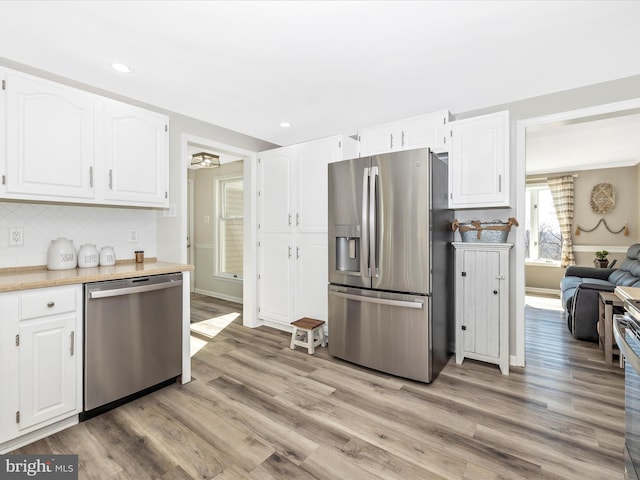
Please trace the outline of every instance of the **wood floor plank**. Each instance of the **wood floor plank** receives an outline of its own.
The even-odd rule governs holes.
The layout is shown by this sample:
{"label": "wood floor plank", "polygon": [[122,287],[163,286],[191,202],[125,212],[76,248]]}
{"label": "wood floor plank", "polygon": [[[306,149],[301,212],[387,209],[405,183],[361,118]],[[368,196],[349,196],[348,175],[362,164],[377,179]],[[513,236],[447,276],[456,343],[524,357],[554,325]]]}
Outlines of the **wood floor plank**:
{"label": "wood floor plank", "polygon": [[502,376],[497,366],[467,359],[459,366],[452,358],[435,381],[427,385],[378,372],[331,357],[327,348],[318,348],[314,355],[289,347],[290,334],[267,327],[243,328],[240,305],[194,294],[191,319],[196,322],[231,314],[238,317],[214,336],[194,335],[192,354],[193,381],[185,385],[175,384],[25,447],[14,453],[78,453],[81,480],[159,479],[272,480],[362,480],[366,479],[509,480],[528,479],[545,480],[622,479],[624,434],[624,370],[604,362],[604,356],[597,344],[575,340],[568,331],[561,311],[526,306],[526,367],[511,367],[509,376]]}

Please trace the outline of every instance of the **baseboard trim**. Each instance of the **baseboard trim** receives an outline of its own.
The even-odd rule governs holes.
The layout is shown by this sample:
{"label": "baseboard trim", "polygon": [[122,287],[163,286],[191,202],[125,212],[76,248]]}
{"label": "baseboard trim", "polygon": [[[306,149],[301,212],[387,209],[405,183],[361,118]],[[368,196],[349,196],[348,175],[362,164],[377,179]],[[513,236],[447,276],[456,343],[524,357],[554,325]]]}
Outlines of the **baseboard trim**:
{"label": "baseboard trim", "polygon": [[560,298],[560,291],[555,289],[542,288],[532,287],[526,287],[525,292],[525,294],[539,295],[550,296]]}
{"label": "baseboard trim", "polygon": [[201,289],[194,289],[194,293],[196,293],[228,301],[240,304],[242,304],[244,299],[236,297],[222,294]]}

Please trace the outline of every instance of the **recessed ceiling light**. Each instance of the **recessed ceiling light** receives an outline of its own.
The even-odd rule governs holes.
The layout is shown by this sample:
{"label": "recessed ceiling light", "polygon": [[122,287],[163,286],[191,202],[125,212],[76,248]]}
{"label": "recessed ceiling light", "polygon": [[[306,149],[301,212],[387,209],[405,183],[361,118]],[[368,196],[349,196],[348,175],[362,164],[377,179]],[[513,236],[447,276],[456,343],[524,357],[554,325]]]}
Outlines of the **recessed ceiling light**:
{"label": "recessed ceiling light", "polygon": [[133,72],[133,69],[128,66],[124,64],[118,63],[113,63],[112,66],[116,71],[123,73],[129,73]]}
{"label": "recessed ceiling light", "polygon": [[291,123],[287,122],[281,122],[280,125],[281,127],[285,127],[286,128],[291,126]]}

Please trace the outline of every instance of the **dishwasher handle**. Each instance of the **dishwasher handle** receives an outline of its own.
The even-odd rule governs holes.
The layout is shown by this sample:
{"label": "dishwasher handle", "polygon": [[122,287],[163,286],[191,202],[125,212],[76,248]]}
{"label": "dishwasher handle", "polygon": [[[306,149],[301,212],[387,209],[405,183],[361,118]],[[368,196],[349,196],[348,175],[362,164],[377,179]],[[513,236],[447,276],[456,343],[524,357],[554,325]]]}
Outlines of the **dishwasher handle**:
{"label": "dishwasher handle", "polygon": [[101,290],[89,291],[89,299],[105,298],[132,294],[165,289],[176,287],[182,285],[182,280],[174,280],[172,281],[138,286]]}

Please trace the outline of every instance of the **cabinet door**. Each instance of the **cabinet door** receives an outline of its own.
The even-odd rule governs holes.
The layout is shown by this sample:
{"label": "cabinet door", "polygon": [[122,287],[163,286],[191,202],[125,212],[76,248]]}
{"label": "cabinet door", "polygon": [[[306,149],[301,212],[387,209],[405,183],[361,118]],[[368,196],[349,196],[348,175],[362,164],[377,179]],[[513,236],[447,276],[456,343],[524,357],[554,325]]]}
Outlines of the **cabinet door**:
{"label": "cabinet door", "polygon": [[77,365],[76,361],[78,352],[75,330],[76,316],[75,312],[71,314],[60,315],[53,318],[20,322],[18,330],[20,339],[19,354],[20,430],[30,427],[75,410],[77,406]]}
{"label": "cabinet door", "polygon": [[402,121],[402,145],[403,149],[411,149],[425,147],[431,148],[435,150],[442,150],[446,148],[446,139],[450,115],[448,111],[444,111],[431,114],[415,117]]}
{"label": "cabinet door", "polygon": [[5,193],[8,198],[24,198],[33,197],[53,200],[76,199],[92,199],[94,195],[93,183],[94,167],[94,95],[23,74],[6,73],[6,178]]}
{"label": "cabinet door", "polygon": [[327,291],[328,279],[328,246],[326,234],[299,234],[297,238],[296,253],[296,318],[309,317],[327,321],[328,313],[328,295]]}
{"label": "cabinet door", "polygon": [[279,234],[265,234],[260,237],[258,253],[258,271],[259,275],[258,292],[259,318],[265,320],[274,321],[281,324],[287,324],[292,321],[293,309],[293,291],[292,272],[293,258],[295,254],[291,235],[284,233]]}
{"label": "cabinet door", "polygon": [[464,311],[462,321],[463,329],[463,351],[495,358],[500,358],[500,259],[500,253],[496,251],[479,251],[463,251],[463,270],[466,274],[463,278],[463,307]]}
{"label": "cabinet door", "polygon": [[298,145],[296,157],[296,185],[294,189],[296,193],[295,224],[297,231],[306,233],[319,232],[327,232],[328,164],[342,159],[340,137],[336,136]]}
{"label": "cabinet door", "polygon": [[104,136],[103,140],[104,168],[101,178],[103,189],[103,196],[107,203],[144,206],[168,206],[168,174],[169,170],[168,151],[168,117],[116,101],[105,100],[104,106],[103,125]]}
{"label": "cabinet door", "polygon": [[499,207],[509,206],[509,138],[508,134],[509,122],[508,111],[452,122],[450,124],[452,135],[449,160],[449,174],[450,208],[464,208]]}
{"label": "cabinet door", "polygon": [[292,165],[294,161],[295,147],[285,147],[263,152],[259,154],[258,177],[258,203],[259,233],[288,232],[292,230],[293,222],[292,193]]}
{"label": "cabinet door", "polygon": [[360,157],[368,156],[376,154],[385,153],[398,150],[402,147],[402,131],[400,122],[396,122],[361,130],[358,134],[359,140],[359,153]]}

